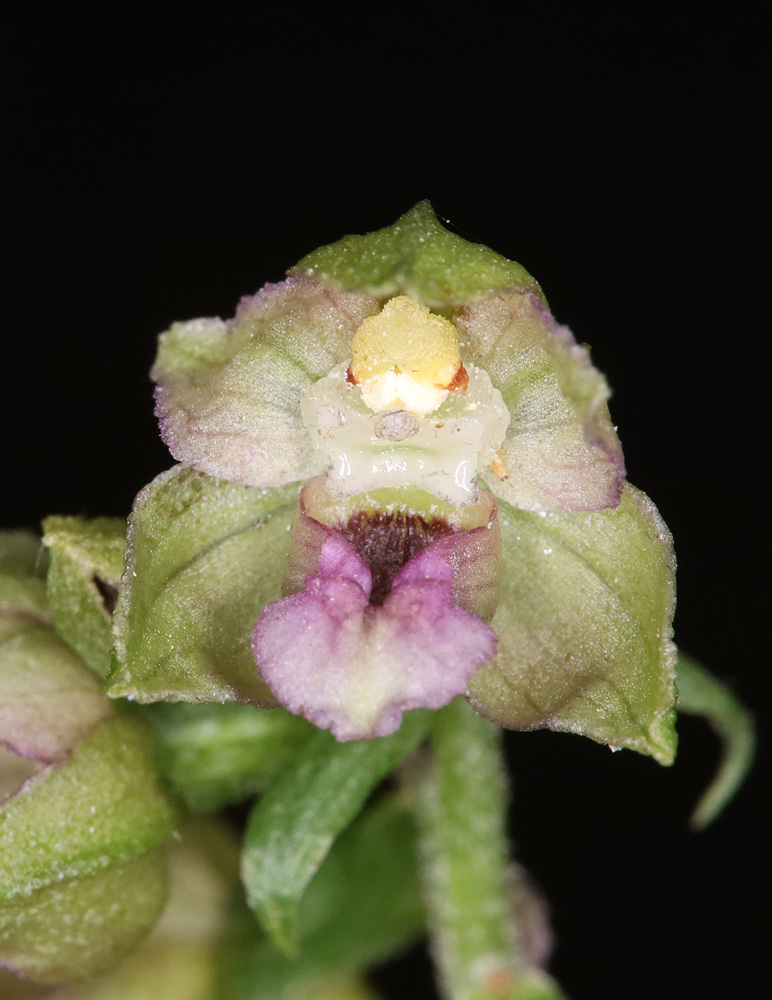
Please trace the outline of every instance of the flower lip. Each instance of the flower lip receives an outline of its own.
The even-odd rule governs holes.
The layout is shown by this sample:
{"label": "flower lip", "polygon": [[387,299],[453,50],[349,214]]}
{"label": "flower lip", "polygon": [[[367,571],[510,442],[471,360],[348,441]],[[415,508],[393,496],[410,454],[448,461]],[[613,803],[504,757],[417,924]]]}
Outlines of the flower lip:
{"label": "flower lip", "polygon": [[450,537],[427,547],[412,558],[395,574],[390,591],[379,606],[372,602],[371,573],[352,543],[328,528],[318,557],[316,573],[306,576],[304,590],[270,604],[257,621],[253,638],[253,651],[265,681],[285,708],[328,730],[340,741],[387,735],[399,728],[403,711],[419,707],[438,708],[464,692],[473,673],[494,655],[497,641],[494,631],[479,618],[458,606],[453,593],[454,570],[447,553],[438,547]]}

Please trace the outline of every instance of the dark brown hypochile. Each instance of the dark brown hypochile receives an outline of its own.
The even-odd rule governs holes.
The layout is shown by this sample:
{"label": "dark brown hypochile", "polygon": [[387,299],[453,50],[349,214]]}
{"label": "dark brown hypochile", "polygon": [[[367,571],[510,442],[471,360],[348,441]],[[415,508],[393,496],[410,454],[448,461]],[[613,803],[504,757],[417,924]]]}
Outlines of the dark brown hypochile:
{"label": "dark brown hypochile", "polygon": [[118,588],[103,579],[97,575],[92,576],[92,582],[99,593],[106,611],[110,614],[114,612],[118,595]]}
{"label": "dark brown hypochile", "polygon": [[374,605],[382,605],[391,588],[394,577],[412,557],[440,538],[453,534],[455,529],[442,519],[428,520],[419,515],[403,511],[390,512],[360,512],[352,516],[348,522],[338,530],[356,549],[358,553],[371,570],[373,581],[370,603]]}

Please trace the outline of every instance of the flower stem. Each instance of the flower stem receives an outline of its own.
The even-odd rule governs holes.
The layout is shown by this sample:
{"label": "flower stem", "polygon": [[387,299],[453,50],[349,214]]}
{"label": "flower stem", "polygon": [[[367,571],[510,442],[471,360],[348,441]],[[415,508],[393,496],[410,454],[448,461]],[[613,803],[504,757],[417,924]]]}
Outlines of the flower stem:
{"label": "flower stem", "polygon": [[528,958],[508,849],[506,826],[508,791],[502,756],[500,730],[475,714],[463,699],[457,699],[435,715],[433,727],[433,759],[423,775],[417,805],[421,835],[424,875],[434,956],[438,968],[441,994],[447,1000],[557,1000],[564,997],[554,982]]}

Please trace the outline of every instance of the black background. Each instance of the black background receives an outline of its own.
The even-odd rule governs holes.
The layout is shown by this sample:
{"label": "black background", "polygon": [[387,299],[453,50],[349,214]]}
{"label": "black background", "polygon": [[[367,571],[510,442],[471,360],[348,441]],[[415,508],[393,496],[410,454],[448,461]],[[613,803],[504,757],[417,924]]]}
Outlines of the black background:
{"label": "black background", "polygon": [[[734,686],[762,720],[761,757],[746,788],[712,829],[697,836],[686,828],[688,813],[717,760],[717,745],[702,723],[684,720],[680,758],[672,770],[568,736],[517,733],[508,739],[514,775],[513,829],[518,851],[550,898],[557,945],[552,966],[572,1000],[755,996],[769,937],[764,714],[769,716],[766,567],[768,371],[765,295],[768,283],[762,22],[748,5],[704,2],[640,6],[518,4],[504,16],[478,5],[314,11],[270,5],[236,17],[222,4],[192,17],[188,6],[167,15],[93,14],[65,5],[18,26],[7,88],[5,207],[9,279],[3,302],[0,520],[8,526],[34,526],[46,513],[126,514],[136,491],[171,463],[153,421],[149,379],[155,335],[175,319],[232,314],[235,303],[321,244],[386,225],[424,196],[457,232],[522,262],[541,282],[557,317],[593,346],[594,361],[608,375],[631,480],[652,495],[673,531],[679,557],[678,641]],[[415,955],[380,978],[394,996],[431,996],[426,965]]]}

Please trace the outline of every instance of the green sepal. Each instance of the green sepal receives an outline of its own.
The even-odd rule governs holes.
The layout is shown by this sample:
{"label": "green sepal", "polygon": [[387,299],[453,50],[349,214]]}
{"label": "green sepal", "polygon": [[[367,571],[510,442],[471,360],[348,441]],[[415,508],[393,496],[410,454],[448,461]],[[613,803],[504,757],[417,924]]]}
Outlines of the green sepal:
{"label": "green sepal", "polygon": [[139,857],[117,863],[88,875],[46,885],[27,898],[18,897],[0,906],[0,955],[2,962],[30,979],[46,983],[68,982],[101,973],[115,965],[137,946],[158,917],[166,901],[167,889],[167,864],[164,848],[157,848]]}
{"label": "green sepal", "polygon": [[125,962],[94,980],[69,986],[66,1000],[221,1000],[218,971],[223,939],[232,930],[230,912],[234,893],[238,891],[238,845],[231,831],[222,825],[198,818],[194,823],[185,823],[169,847],[170,880],[168,904],[151,934]]}
{"label": "green sepal", "polygon": [[413,712],[406,715],[400,730],[392,736],[338,744],[329,733],[320,732],[307,742],[254,807],[247,828],[242,859],[242,876],[249,903],[265,928],[279,946],[289,954],[296,953],[298,942],[298,906],[309,882],[337,836],[359,812],[371,791],[422,739],[428,725],[427,712]]}
{"label": "green sepal", "polygon": [[267,490],[230,484],[181,465],[159,476],[138,495],[129,523],[126,566],[113,619],[115,635],[115,662],[109,678],[108,695],[140,701],[242,701],[264,706],[277,704],[258,673],[250,646],[255,621],[266,604],[279,598],[290,537],[289,528],[297,509],[297,485]]}
{"label": "green sepal", "polygon": [[695,660],[679,650],[676,665],[676,680],[678,692],[677,711],[705,717],[722,741],[722,759],[716,774],[697,804],[690,818],[691,826],[701,830],[713,822],[735,795],[743,783],[752,764],[755,755],[756,735],[753,717],[732,691]]}
{"label": "green sepal", "polygon": [[[132,949],[157,915],[165,899],[165,860],[155,852],[171,834],[176,822],[176,812],[156,781],[147,730],[138,720],[123,716],[111,718],[97,727],[64,764],[38,772],[0,811],[0,959],[25,974],[46,981],[75,978],[101,971]],[[62,924],[74,920],[71,934],[62,933]],[[86,930],[81,936],[77,929],[78,920],[85,922]]]}
{"label": "green sepal", "polygon": [[383,1000],[382,995],[378,993],[359,975],[346,972],[337,973],[300,960],[291,959],[279,952],[269,941],[256,942],[240,942],[237,948],[232,949],[228,957],[226,974],[221,984],[221,996],[227,996],[229,1000],[318,1000]]}
{"label": "green sepal", "polygon": [[483,245],[469,242],[450,232],[442,226],[428,201],[421,201],[390,226],[365,235],[350,235],[332,244],[319,248],[302,259],[289,273],[308,275],[335,289],[356,290],[379,297],[389,297],[402,294],[414,297],[430,308],[453,307],[468,303],[497,288],[534,292],[543,298],[539,285],[522,266],[503,257]]}
{"label": "green sepal", "polygon": [[212,704],[158,703],[143,707],[143,716],[153,725],[156,735],[155,756],[159,772],[174,788],[188,807],[194,811],[213,811],[254,796],[262,790],[301,742],[316,731],[302,718],[291,715],[282,709],[264,709],[232,703],[222,705]]}
{"label": "green sepal", "polygon": [[113,642],[111,620],[123,568],[126,528],[125,519],[104,517],[92,519],[55,516],[44,520],[44,543],[50,552],[50,567],[47,580],[47,593],[54,624],[59,633],[101,679],[108,673]]}
{"label": "green sepal", "polygon": [[475,674],[468,689],[472,702],[483,715],[504,727],[523,730],[544,728],[581,734],[614,747],[626,747],[653,756],[660,764],[671,764],[676,749],[674,665],[675,652],[671,639],[674,602],[674,559],[669,532],[648,497],[627,485],[617,508],[588,513],[524,512],[500,501],[499,510],[502,538],[502,596],[492,624],[499,637],[498,655]]}

